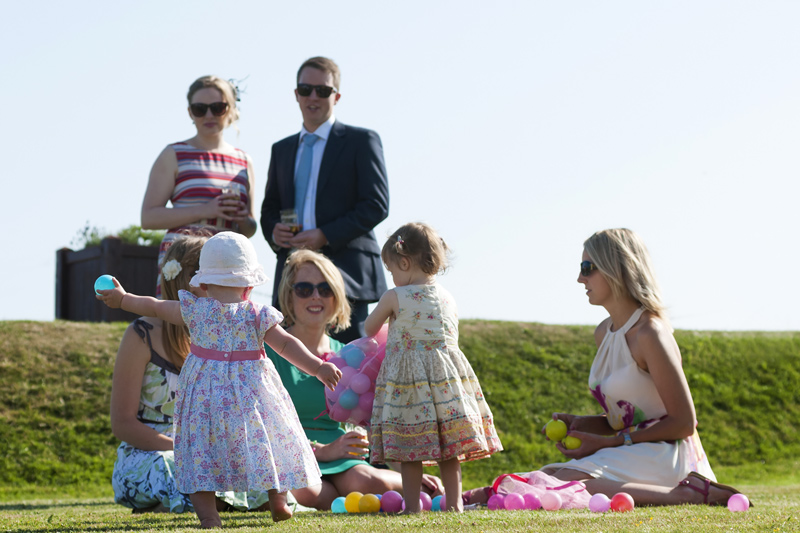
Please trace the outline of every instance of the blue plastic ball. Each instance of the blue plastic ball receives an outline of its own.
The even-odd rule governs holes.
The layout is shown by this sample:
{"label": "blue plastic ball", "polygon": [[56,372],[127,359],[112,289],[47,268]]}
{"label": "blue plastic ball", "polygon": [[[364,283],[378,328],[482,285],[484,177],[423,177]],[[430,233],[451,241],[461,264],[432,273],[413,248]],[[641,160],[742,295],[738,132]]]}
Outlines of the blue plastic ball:
{"label": "blue plastic ball", "polygon": [[339,352],[339,356],[346,360],[348,366],[358,369],[366,356],[361,349],[353,345],[347,345]]}
{"label": "blue plastic ball", "polygon": [[350,410],[354,408],[358,405],[359,401],[359,395],[352,391],[353,390],[348,389],[341,394],[339,398],[338,402],[341,407],[345,409]]}
{"label": "blue plastic ball", "polygon": [[439,495],[435,497],[434,497],[432,501],[432,505],[431,510],[434,511],[441,511],[441,503],[442,497],[443,496]]}
{"label": "blue plastic ball", "polygon": [[96,291],[103,290],[112,290],[116,287],[113,282],[113,277],[110,275],[102,275],[95,281],[94,288],[96,294],[100,294]]}
{"label": "blue plastic ball", "polygon": [[345,502],[345,497],[338,497],[332,502],[331,509],[333,513],[346,513]]}

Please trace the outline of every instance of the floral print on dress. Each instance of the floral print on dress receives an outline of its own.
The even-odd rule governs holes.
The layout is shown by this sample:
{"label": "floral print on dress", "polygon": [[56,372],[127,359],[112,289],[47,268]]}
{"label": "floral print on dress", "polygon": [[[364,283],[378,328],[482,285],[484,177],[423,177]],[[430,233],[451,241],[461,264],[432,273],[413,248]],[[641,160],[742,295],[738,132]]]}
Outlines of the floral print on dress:
{"label": "floral print on dress", "polygon": [[[227,490],[239,491],[276,489],[281,492],[321,483],[319,469],[292,402],[272,362],[268,359],[229,362],[206,359],[190,353],[181,371],[176,404],[175,451],[178,488],[184,493]],[[282,320],[282,315],[273,308],[246,301],[232,304],[223,304],[211,298],[198,298],[186,291],[180,291],[181,313],[189,327],[192,344],[207,349],[225,352],[261,349],[265,332]]]}
{"label": "floral print on dress", "polygon": [[388,461],[420,461],[430,464],[454,458],[464,461],[481,458],[503,449],[493,424],[492,416],[472,367],[458,347],[458,320],[452,297],[439,284],[395,288],[399,303],[398,317],[390,323],[385,358],[378,375],[370,431],[371,462],[378,464]]}

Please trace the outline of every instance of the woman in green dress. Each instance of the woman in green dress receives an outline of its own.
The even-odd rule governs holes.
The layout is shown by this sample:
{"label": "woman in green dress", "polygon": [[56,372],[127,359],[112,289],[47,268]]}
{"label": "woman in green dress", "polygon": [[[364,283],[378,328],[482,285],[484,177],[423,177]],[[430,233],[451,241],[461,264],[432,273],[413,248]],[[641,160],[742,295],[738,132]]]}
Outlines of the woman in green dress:
{"label": "woman in green dress", "polygon": [[[322,474],[323,484],[292,491],[299,504],[323,510],[329,510],[334,499],[354,492],[381,494],[390,490],[402,490],[401,474],[393,470],[375,468],[365,460],[368,450],[366,432],[343,430],[339,423],[322,414],[326,408],[324,387],[317,379],[302,372],[265,346],[268,356],[274,364],[294,404],[307,436],[311,442]],[[284,328],[302,342],[312,353],[326,361],[342,348],[343,344],[329,337],[327,333],[346,329],[349,324],[350,311],[341,274],[329,259],[321,254],[306,250],[298,250],[289,257],[284,268],[279,290],[279,303],[284,316]],[[432,495],[441,494],[443,486],[438,478],[425,474],[422,487]]]}

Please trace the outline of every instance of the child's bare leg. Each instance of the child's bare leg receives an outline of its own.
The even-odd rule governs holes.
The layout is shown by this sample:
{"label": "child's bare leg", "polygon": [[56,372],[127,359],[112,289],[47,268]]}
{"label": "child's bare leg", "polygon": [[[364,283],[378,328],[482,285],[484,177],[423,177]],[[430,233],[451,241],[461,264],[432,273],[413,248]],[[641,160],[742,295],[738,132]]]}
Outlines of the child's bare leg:
{"label": "child's bare leg", "polygon": [[445,491],[445,497],[448,511],[463,512],[463,502],[461,497],[462,485],[462,477],[459,459],[455,458],[439,463],[440,473]]}
{"label": "child's bare leg", "polygon": [[221,519],[216,507],[216,497],[215,492],[205,491],[190,494],[190,499],[200,522],[202,528],[207,529],[221,527],[222,525]]}
{"label": "child's bare leg", "polygon": [[421,512],[420,503],[420,494],[422,482],[423,467],[421,462],[405,462],[401,463],[401,473],[403,488],[403,495],[405,503],[405,509],[404,514],[412,514]]}
{"label": "child's bare leg", "polygon": [[287,492],[278,493],[276,489],[270,489],[268,492],[271,515],[274,522],[277,522],[290,519],[292,516],[292,512],[287,503]]}

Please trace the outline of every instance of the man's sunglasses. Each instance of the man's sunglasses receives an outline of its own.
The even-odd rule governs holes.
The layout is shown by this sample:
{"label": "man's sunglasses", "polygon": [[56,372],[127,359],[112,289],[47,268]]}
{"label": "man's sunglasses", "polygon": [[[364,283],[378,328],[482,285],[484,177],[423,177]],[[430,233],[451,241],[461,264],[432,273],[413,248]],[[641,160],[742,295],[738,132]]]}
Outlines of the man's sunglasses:
{"label": "man's sunglasses", "polygon": [[335,88],[330,86],[322,85],[316,85],[304,84],[302,83],[297,85],[297,93],[301,96],[306,97],[310,96],[313,90],[316,90],[317,96],[321,98],[327,98],[333,93],[337,92]]}
{"label": "man's sunglasses", "polygon": [[296,296],[303,299],[311,297],[316,289],[321,298],[329,298],[334,295],[333,290],[326,281],[316,285],[309,282],[298,282],[292,286]]}
{"label": "man's sunglasses", "polygon": [[580,267],[580,272],[582,276],[587,277],[593,272],[591,271],[597,270],[596,265],[590,261],[586,260],[581,262]]}
{"label": "man's sunglasses", "polygon": [[215,102],[210,104],[198,103],[194,103],[190,104],[191,113],[196,117],[200,118],[205,116],[208,110],[211,109],[212,114],[215,116],[223,116],[227,111],[229,106],[227,102]]}

